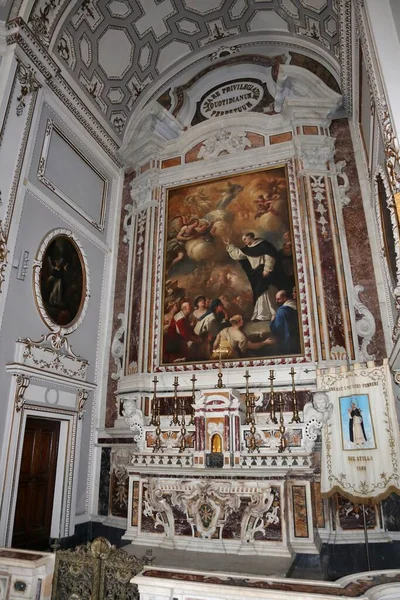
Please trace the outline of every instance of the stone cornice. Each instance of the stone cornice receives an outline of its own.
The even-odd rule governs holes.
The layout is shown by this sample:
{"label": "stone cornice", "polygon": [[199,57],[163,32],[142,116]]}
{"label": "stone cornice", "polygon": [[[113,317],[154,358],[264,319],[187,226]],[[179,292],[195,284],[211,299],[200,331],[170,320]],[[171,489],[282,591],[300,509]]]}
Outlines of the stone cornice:
{"label": "stone cornice", "polygon": [[[117,166],[121,167],[122,163],[118,153],[118,146],[90,110],[74,91],[61,74],[61,69],[50,56],[44,46],[39,42],[25,22],[20,17],[7,23],[7,46],[16,45],[18,55],[23,52],[36,68],[38,72],[37,76],[38,80],[42,79],[43,83],[57,96],[94,139],[98,144]],[[1,43],[1,29],[0,31],[0,45]]]}
{"label": "stone cornice", "polygon": [[0,22],[0,56],[5,53],[7,44],[6,43],[6,26],[5,22],[1,21]]}

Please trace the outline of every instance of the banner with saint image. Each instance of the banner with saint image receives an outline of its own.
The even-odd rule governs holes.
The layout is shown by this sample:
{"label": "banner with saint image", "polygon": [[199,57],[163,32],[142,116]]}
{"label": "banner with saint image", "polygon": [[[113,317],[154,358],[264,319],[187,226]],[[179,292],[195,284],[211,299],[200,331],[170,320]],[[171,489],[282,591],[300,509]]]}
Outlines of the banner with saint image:
{"label": "banner with saint image", "polygon": [[317,371],[317,388],[327,394],[332,407],[330,417],[324,424],[322,431],[321,492],[326,497],[337,492],[357,503],[374,503],[379,502],[393,492],[400,494],[400,460],[399,431],[390,371],[386,360],[382,366],[377,366],[373,363],[342,368],[337,372],[331,369]]}

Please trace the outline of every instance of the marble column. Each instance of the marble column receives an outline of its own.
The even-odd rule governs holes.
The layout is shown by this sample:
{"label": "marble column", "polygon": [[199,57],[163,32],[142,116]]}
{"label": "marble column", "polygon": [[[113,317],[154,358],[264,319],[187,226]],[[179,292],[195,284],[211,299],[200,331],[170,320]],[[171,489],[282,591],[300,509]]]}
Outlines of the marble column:
{"label": "marble column", "polygon": [[147,373],[152,371],[152,328],[154,311],[156,306],[155,295],[155,273],[158,242],[157,233],[159,187],[158,183],[159,173],[159,161],[151,160],[149,166],[131,183],[131,194],[134,216],[134,227],[132,248],[131,277],[129,297],[129,314],[127,364],[127,374]]}

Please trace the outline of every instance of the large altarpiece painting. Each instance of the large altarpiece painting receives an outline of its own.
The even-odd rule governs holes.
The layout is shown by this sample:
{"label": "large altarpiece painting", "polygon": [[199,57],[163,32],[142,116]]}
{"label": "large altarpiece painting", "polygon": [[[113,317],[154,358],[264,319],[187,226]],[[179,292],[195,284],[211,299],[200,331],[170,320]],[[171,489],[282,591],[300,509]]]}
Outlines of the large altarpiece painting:
{"label": "large altarpiece painting", "polygon": [[222,360],[237,361],[302,355],[303,344],[299,315],[296,262],[294,250],[290,197],[286,165],[281,165],[265,169],[173,188],[167,191],[164,226],[163,289],[163,329],[161,365],[181,364],[214,361],[221,356]]}

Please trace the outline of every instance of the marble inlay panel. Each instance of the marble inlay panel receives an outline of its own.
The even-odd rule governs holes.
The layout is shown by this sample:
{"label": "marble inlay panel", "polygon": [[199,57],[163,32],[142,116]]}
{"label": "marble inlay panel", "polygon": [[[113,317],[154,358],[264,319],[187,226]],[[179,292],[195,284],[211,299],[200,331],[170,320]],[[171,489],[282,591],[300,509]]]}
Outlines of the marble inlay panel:
{"label": "marble inlay panel", "polygon": [[367,231],[367,227],[352,140],[347,119],[337,119],[332,122],[331,128],[331,136],[336,138],[335,145],[336,150],[335,157],[336,163],[345,159],[346,163],[344,170],[350,180],[350,188],[347,194],[351,202],[343,208],[343,217],[351,268],[353,283],[365,287],[360,297],[374,316],[376,325],[376,333],[368,347],[369,354],[375,354],[375,358],[379,360],[386,356],[385,345],[375,277],[372,259],[372,254]]}
{"label": "marble inlay panel", "polygon": [[99,515],[106,516],[109,514],[109,506],[110,484],[110,466],[111,448],[102,448],[101,453],[100,479],[99,484],[99,492],[98,511]]}
{"label": "marble inlay panel", "polygon": [[292,488],[292,502],[294,526],[294,534],[296,538],[307,538],[309,534],[308,527],[308,521],[306,497],[306,490],[305,486],[299,485],[294,485]]}

